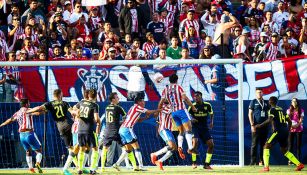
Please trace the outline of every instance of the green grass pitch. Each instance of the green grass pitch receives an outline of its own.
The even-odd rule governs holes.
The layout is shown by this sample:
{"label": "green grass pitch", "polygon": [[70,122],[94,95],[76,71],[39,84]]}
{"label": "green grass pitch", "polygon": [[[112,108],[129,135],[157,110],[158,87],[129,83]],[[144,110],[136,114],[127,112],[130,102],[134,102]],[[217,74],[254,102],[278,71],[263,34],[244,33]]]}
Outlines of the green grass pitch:
{"label": "green grass pitch", "polygon": [[[107,174],[111,175],[122,174],[161,174],[168,175],[166,174],[175,175],[201,174],[216,175],[227,175],[225,174],[234,175],[238,174],[241,175],[257,175],[261,174],[278,175],[307,175],[307,170],[304,169],[300,172],[294,172],[295,166],[284,166],[270,166],[270,172],[266,173],[259,173],[262,167],[256,166],[246,166],[242,168],[238,167],[217,166],[213,166],[213,170],[205,170],[200,166],[196,169],[192,169],[191,166],[177,166],[179,167],[174,166],[170,167],[166,166],[164,167],[164,171],[160,171],[157,167],[147,167],[147,171],[141,172],[135,172],[121,167],[121,171],[119,172],[114,169],[110,168],[106,168],[106,170],[102,173],[100,173],[100,168],[97,174]],[[0,174],[11,175],[26,175],[31,174],[25,169],[0,169]],[[45,175],[58,175],[62,174],[61,169],[57,168],[52,169],[43,169]],[[78,174],[76,170],[71,169],[70,171],[74,174]]]}

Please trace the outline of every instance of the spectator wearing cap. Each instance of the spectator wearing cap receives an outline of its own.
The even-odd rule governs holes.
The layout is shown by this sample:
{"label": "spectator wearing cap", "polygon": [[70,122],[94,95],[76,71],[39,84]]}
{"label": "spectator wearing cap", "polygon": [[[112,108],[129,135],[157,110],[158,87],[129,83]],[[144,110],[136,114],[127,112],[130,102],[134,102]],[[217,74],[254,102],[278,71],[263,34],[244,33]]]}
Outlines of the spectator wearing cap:
{"label": "spectator wearing cap", "polygon": [[142,27],[144,27],[144,23],[142,17],[143,14],[138,9],[138,7],[136,7],[135,0],[126,0],[126,4],[124,8],[121,9],[119,19],[119,27],[121,36],[124,36],[124,34],[129,33],[131,34],[132,38],[134,38],[139,37],[142,32]]}
{"label": "spectator wearing cap", "polygon": [[212,38],[214,37],[214,33],[216,29],[218,22],[218,18],[216,14],[215,13],[211,14],[210,13],[209,11],[205,11],[207,12],[202,16],[200,20],[202,24],[203,29],[207,35],[207,36],[211,36]]}
{"label": "spectator wearing cap", "polygon": [[286,35],[285,33],[282,37],[282,38],[279,43],[279,48],[278,46],[281,55],[280,56],[284,58],[286,58],[294,55],[294,52],[296,49],[295,45],[293,45],[289,42],[288,37],[287,33]]}
{"label": "spectator wearing cap", "polygon": [[98,60],[99,58],[99,50],[97,49],[93,49],[92,52],[92,60]]}
{"label": "spectator wearing cap", "polygon": [[286,21],[289,17],[290,14],[285,10],[285,5],[283,1],[279,1],[281,2],[278,2],[278,7],[277,5],[278,10],[275,12],[274,12],[273,16],[273,20],[276,24],[277,22],[278,27],[281,28],[282,22]]}
{"label": "spectator wearing cap", "polygon": [[200,26],[198,20],[195,20],[194,18],[195,10],[193,9],[189,9],[187,16],[187,18],[180,23],[179,28],[179,37],[181,41],[182,41],[185,36],[186,38],[188,34],[188,30],[191,26],[192,27],[194,28],[196,33],[196,37],[199,37],[199,32]]}
{"label": "spectator wearing cap", "polygon": [[49,48],[53,48],[55,46],[53,45],[57,45],[61,46],[61,44],[58,40],[58,37],[56,32],[52,31],[51,31],[49,35],[50,35],[49,44],[48,42],[49,45],[48,46]]}
{"label": "spectator wearing cap", "polygon": [[106,60],[107,55],[108,51],[109,48],[113,46],[114,46],[114,44],[112,40],[112,39],[107,38],[104,43],[103,46],[103,47],[99,55],[99,60]]}
{"label": "spectator wearing cap", "polygon": [[249,40],[250,44],[249,49],[249,53],[253,53],[255,47],[257,42],[259,41],[260,37],[260,31],[261,33],[257,19],[254,17],[250,17],[249,19],[249,23],[248,25],[250,29],[251,33],[250,31]]}
{"label": "spectator wearing cap", "polygon": [[65,45],[68,36],[67,29],[67,25],[65,21],[64,21],[62,17],[62,13],[58,12],[56,12],[53,17],[50,17],[49,24],[49,30],[57,33],[57,40],[62,44],[60,45]]}
{"label": "spectator wearing cap", "polygon": [[289,20],[284,21],[281,26],[281,32],[279,33],[283,34],[287,28],[292,28],[294,32],[295,37],[298,37],[298,35],[301,29],[301,26],[300,19],[297,18],[297,14],[296,14],[292,12],[291,11],[288,19]]}
{"label": "spectator wearing cap", "polygon": [[64,6],[63,19],[66,23],[66,24],[70,24],[70,17],[72,14],[72,6],[70,0],[68,0],[64,2]]}
{"label": "spectator wearing cap", "polygon": [[[230,58],[232,57],[230,53],[229,45],[229,41],[230,33],[231,33],[230,29],[238,25],[239,23],[237,19],[228,11],[224,11],[224,13],[221,18],[221,22],[217,27],[214,36],[213,44],[217,46],[217,54],[218,54],[224,58]],[[223,34],[223,42],[221,39],[221,34]]]}
{"label": "spectator wearing cap", "polygon": [[268,42],[264,47],[265,60],[272,61],[278,59],[276,58],[280,58],[280,51],[278,50],[279,34],[275,32],[273,32],[271,36],[271,42]]}
{"label": "spectator wearing cap", "polygon": [[194,27],[192,26],[188,28],[188,34],[187,36],[183,38],[182,43],[182,48],[186,48],[189,49],[190,53],[190,56],[195,59],[198,59],[199,55],[199,52],[201,48],[200,44],[201,44],[199,37],[197,37],[196,31]]}
{"label": "spectator wearing cap", "polygon": [[261,32],[260,35],[260,41],[258,41],[254,49],[254,51],[252,55],[253,59],[253,62],[260,62],[264,61],[265,57],[264,51],[265,51],[264,47],[268,41],[268,34],[267,36],[266,32]]}
{"label": "spectator wearing cap", "polygon": [[266,19],[264,23],[262,23],[261,28],[262,31],[264,27],[264,25],[269,25],[270,28],[272,32],[276,32],[279,33],[280,31],[280,29],[277,23],[273,21],[273,17],[272,19],[273,16],[272,11],[268,11],[265,13],[265,17]]}
{"label": "spectator wearing cap", "polygon": [[163,22],[159,21],[159,13],[157,12],[153,12],[152,19],[153,20],[149,22],[146,28],[148,33],[149,31],[152,35],[153,33],[154,40],[159,43],[160,41],[164,39],[165,35],[165,24]]}
{"label": "spectator wearing cap", "polygon": [[116,48],[114,47],[110,47],[108,50],[107,57],[106,55],[106,60],[116,60],[117,52]]}
{"label": "spectator wearing cap", "polygon": [[84,16],[85,22],[89,22],[88,21],[89,18],[87,13],[83,12],[82,5],[81,7],[81,2],[79,1],[77,1],[74,6],[74,10],[70,17],[70,21],[69,22],[71,27],[74,27],[79,23],[81,15],[82,16]]}
{"label": "spectator wearing cap", "polygon": [[96,36],[96,33],[99,28],[100,24],[101,26],[102,21],[101,16],[99,14],[99,7],[95,6],[94,6],[90,8],[89,19],[89,25],[91,32],[92,30],[92,35]]}
{"label": "spectator wearing cap", "polygon": [[29,15],[34,15],[37,20],[42,19],[46,24],[46,18],[44,12],[39,8],[38,7],[38,1],[36,0],[32,0],[30,3],[30,7],[25,11],[21,17],[21,21],[23,25],[25,24]]}
{"label": "spectator wearing cap", "polygon": [[19,7],[17,3],[12,3],[11,8],[11,13],[8,15],[7,20],[8,25],[12,24],[14,22],[13,20],[13,16],[17,16],[20,17],[20,11]]}
{"label": "spectator wearing cap", "polygon": [[182,57],[181,54],[182,48],[178,46],[178,38],[175,34],[173,37],[172,35],[171,41],[171,45],[167,48],[166,52],[167,56],[172,57],[170,58],[177,60],[175,59],[180,59]]}
{"label": "spectator wearing cap", "polygon": [[[249,39],[248,37],[251,31],[249,27],[247,26],[246,25],[243,29],[242,34],[236,39],[238,44],[234,49],[234,54],[239,54],[239,52],[244,54],[249,61],[251,61],[251,56],[250,56],[248,48],[249,48],[250,42],[249,44]],[[244,49],[244,52],[243,51]]]}
{"label": "spectator wearing cap", "polygon": [[24,30],[22,26],[21,25],[20,20],[20,16],[14,15],[13,14],[12,20],[12,24],[9,24],[8,27],[8,46],[10,50],[13,50],[17,41],[20,38],[18,37],[24,33]]}
{"label": "spectator wearing cap", "polygon": [[211,58],[213,54],[209,46],[203,46],[205,47],[201,50],[200,54],[199,59],[211,59]]}
{"label": "spectator wearing cap", "polygon": [[92,51],[88,48],[84,48],[86,47],[82,48],[82,60],[91,60],[92,58],[92,52],[91,54]]}
{"label": "spectator wearing cap", "polygon": [[152,51],[154,48],[154,47],[158,45],[156,41],[155,41],[152,33],[151,32],[147,32],[146,35],[146,37],[147,41],[143,44],[142,51],[143,49],[146,53],[149,59],[152,59],[152,54],[151,56]]}

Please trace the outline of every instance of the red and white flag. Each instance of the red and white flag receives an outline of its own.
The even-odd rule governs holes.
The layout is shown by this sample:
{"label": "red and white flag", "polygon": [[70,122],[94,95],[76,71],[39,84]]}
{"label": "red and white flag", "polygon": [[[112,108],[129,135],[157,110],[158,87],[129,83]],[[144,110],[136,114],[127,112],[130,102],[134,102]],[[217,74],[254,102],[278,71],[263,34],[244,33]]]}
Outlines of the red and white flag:
{"label": "red and white flag", "polygon": [[82,0],[82,6],[97,6],[106,5],[107,4],[107,0]]}

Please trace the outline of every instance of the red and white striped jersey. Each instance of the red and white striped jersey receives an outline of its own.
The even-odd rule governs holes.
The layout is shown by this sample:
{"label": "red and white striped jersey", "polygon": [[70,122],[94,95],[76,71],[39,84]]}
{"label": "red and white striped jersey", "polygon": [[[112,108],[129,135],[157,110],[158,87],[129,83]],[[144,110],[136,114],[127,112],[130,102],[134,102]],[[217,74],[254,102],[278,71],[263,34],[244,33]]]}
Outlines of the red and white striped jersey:
{"label": "red and white striped jersey", "polygon": [[266,44],[265,47],[266,59],[264,59],[270,61],[275,60],[277,59],[277,55],[279,51],[278,50],[278,44],[275,45],[271,42],[270,42]]}
{"label": "red and white striped jersey", "polygon": [[196,37],[199,37],[199,28],[200,26],[198,21],[194,19],[195,20],[191,20],[185,19],[180,23],[179,30],[179,32],[182,33],[184,33],[186,38],[187,36],[188,38],[188,30],[190,27],[194,27],[194,28],[196,32]]}
{"label": "red and white striped jersey", "polygon": [[79,120],[80,119],[76,118],[75,117],[74,122],[72,125],[72,130],[71,128],[72,132],[73,133],[78,133]]}
{"label": "red and white striped jersey", "polygon": [[180,110],[182,110],[186,109],[185,104],[184,106],[184,101],[182,97],[185,93],[183,89],[180,85],[176,84],[171,84],[165,88],[162,92],[162,98],[167,99],[171,106],[173,112]]}
{"label": "red and white striped jersey", "polygon": [[25,34],[20,35],[18,39],[26,40],[24,39],[29,38],[31,38],[31,40],[34,45],[39,45],[40,43],[38,37],[38,35],[37,34],[33,34],[29,36],[24,33]]}
{"label": "red and white striped jersey", "polygon": [[26,114],[26,111],[29,109],[25,107],[21,107],[23,108],[19,108],[21,109],[15,113],[12,118],[17,120],[19,127],[19,132],[23,132],[31,130],[35,131],[34,130],[34,126],[33,124],[32,115],[28,114]]}
{"label": "red and white striped jersey", "polygon": [[158,45],[156,42],[152,43],[153,42],[145,42],[143,45],[142,50],[144,50],[151,58],[152,49],[153,51],[154,47]]}
{"label": "red and white striped jersey", "polygon": [[159,128],[158,130],[159,132],[163,130],[167,129],[171,130],[172,128],[172,122],[171,111],[172,113],[171,107],[170,105],[166,105],[164,104],[162,108],[162,110],[159,114]]}
{"label": "red and white striped jersey", "polygon": [[139,32],[138,30],[139,26],[138,21],[138,17],[137,10],[133,8],[134,9],[130,9],[131,17],[132,26],[131,27],[131,32]]}
{"label": "red and white striped jersey", "polygon": [[125,120],[122,124],[121,127],[127,127],[131,128],[135,125],[139,118],[141,114],[146,112],[147,110],[148,109],[144,108],[137,104],[134,104],[129,110],[127,116]]}

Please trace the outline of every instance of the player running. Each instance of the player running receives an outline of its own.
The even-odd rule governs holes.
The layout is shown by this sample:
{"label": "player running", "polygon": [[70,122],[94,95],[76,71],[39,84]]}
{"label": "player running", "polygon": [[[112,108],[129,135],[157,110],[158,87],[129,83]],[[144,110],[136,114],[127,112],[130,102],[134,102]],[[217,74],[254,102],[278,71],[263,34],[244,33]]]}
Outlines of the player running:
{"label": "player running", "polygon": [[[159,125],[158,131],[161,137],[167,145],[161,149],[153,153],[151,153],[151,162],[156,165],[161,169],[159,170],[163,170],[163,162],[172,156],[174,151],[177,149],[176,142],[171,130],[172,128],[171,108],[167,101],[165,101],[162,107],[162,111],[160,112],[158,117]],[[158,160],[157,161],[157,156],[161,155],[163,154],[165,155]]]}
{"label": "player running", "polygon": [[[214,119],[213,110],[211,104],[207,102],[204,102],[202,98],[202,93],[198,91],[196,91],[194,97],[195,103],[193,103],[193,104],[197,110],[197,112],[192,111],[190,106],[188,110],[192,117],[193,117],[192,122],[192,129],[194,134],[193,141],[196,150],[198,146],[198,139],[200,139],[205,145],[206,143],[208,147],[206,157],[203,168],[206,169],[212,169],[210,165],[214,145],[212,137],[209,131],[209,129],[213,129],[213,117]],[[192,153],[192,165],[193,169],[197,168],[197,162],[196,164],[197,156],[195,153]],[[210,124],[208,128],[208,118],[210,115]]]}
{"label": "player running", "polygon": [[269,114],[268,119],[264,122],[260,124],[255,125],[256,129],[270,123],[272,124],[273,133],[265,144],[263,153],[264,167],[262,171],[267,172],[269,171],[269,166],[270,150],[273,145],[277,142],[279,143],[281,150],[281,151],[284,155],[286,157],[297,166],[295,170],[297,171],[301,171],[304,167],[305,166],[301,163],[299,161],[292,153],[288,151],[287,146],[288,148],[288,138],[289,130],[291,127],[292,123],[288,115],[285,116],[281,107],[277,106],[278,99],[274,96],[271,96],[269,100],[269,104],[271,105],[271,109],[269,110]]}
{"label": "player running", "polygon": [[[21,104],[21,106],[20,110],[15,113],[12,117],[8,119],[0,125],[0,128],[4,126],[14,122],[15,121],[17,121],[19,126],[19,130],[20,140],[23,147],[26,152],[26,160],[29,167],[29,171],[33,173],[35,173],[35,171],[32,164],[32,155],[31,151],[34,150],[36,153],[36,161],[35,166],[38,170],[39,173],[43,173],[42,168],[41,170],[40,164],[42,159],[42,155],[41,144],[36,135],[34,131],[34,128],[32,116],[34,113],[31,115],[26,113],[26,112],[29,108],[30,104],[28,99],[21,99],[20,106]],[[35,113],[36,116],[39,113]]]}
{"label": "player running", "polygon": [[65,145],[68,149],[69,151],[69,155],[63,169],[63,173],[66,175],[70,175],[72,174],[68,171],[68,167],[67,165],[70,160],[73,160],[76,165],[77,165],[77,160],[76,156],[72,151],[72,132],[71,134],[72,123],[71,119],[68,116],[68,112],[71,112],[72,110],[71,106],[66,102],[62,100],[63,96],[62,90],[60,89],[55,89],[53,93],[54,100],[50,102],[47,102],[40,106],[34,107],[34,108],[27,111],[28,114],[35,112],[41,112],[46,113],[44,112],[50,111],[53,118],[55,122],[61,137],[64,141]]}
{"label": "player running", "polygon": [[[113,163],[113,168],[117,169],[119,172],[119,165],[132,150],[132,148],[134,149],[137,160],[139,165],[140,171],[144,170],[143,165],[142,156],[140,150],[140,149],[137,138],[133,130],[134,125],[138,122],[148,119],[151,114],[162,111],[160,110],[149,110],[145,108],[145,103],[144,99],[140,97],[136,97],[135,102],[135,103],[129,110],[126,118],[122,124],[119,130],[119,133],[121,137],[123,145],[124,143],[126,150],[127,151],[123,151],[118,160],[114,165]],[[146,117],[140,119],[140,114],[146,114]],[[133,166],[136,163],[132,162]]]}
{"label": "player running", "polygon": [[[96,174],[96,169],[98,158],[97,135],[99,135],[100,129],[99,107],[97,103],[96,104],[97,95],[97,91],[93,89],[89,89],[89,100],[83,100],[79,103],[76,105],[77,111],[74,112],[78,112],[80,116],[78,130],[78,143],[80,147],[80,150],[78,154],[78,165],[79,169],[78,174],[83,174],[84,164],[84,159],[86,149],[87,151],[87,147],[92,147],[91,161],[90,174]],[[96,128],[94,127],[95,125],[96,123]]]}
{"label": "player running", "polygon": [[179,154],[182,159],[185,159],[185,155],[184,155],[182,147],[184,138],[183,135],[185,132],[185,136],[188,144],[188,152],[189,154],[194,153],[196,153],[196,151],[193,147],[192,141],[193,135],[191,122],[191,118],[184,104],[185,101],[191,108],[195,113],[197,111],[195,107],[194,107],[192,103],[186,95],[183,89],[180,85],[177,84],[178,78],[177,74],[173,74],[169,77],[170,85],[165,88],[162,92],[161,100],[160,100],[158,109],[162,109],[162,108],[164,101],[168,101],[170,103],[172,111],[172,116],[179,130],[178,141],[178,150]]}
{"label": "player running", "polygon": [[[126,113],[122,107],[118,105],[119,103],[119,98],[116,92],[112,92],[109,96],[109,98],[110,104],[106,107],[105,112],[106,123],[106,127],[104,131],[103,143],[102,160],[102,170],[104,170],[106,161],[108,148],[112,145],[112,141],[116,141],[118,144],[123,146],[119,133],[120,123],[121,118],[123,118],[126,114]],[[132,163],[135,170],[137,169],[136,165],[136,161],[133,152],[131,151],[128,155],[129,158]]]}

